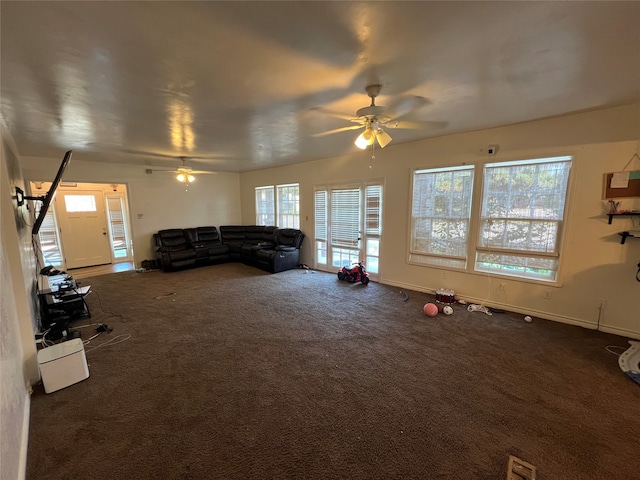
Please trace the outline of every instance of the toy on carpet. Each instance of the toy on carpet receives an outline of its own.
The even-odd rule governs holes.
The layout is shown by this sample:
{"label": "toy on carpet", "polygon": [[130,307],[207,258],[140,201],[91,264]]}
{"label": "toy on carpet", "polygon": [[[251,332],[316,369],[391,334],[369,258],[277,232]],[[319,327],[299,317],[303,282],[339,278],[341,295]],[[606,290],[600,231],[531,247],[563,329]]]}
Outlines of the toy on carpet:
{"label": "toy on carpet", "polygon": [[349,269],[345,265],[337,274],[339,280],[346,280],[351,283],[360,282],[366,286],[370,280],[363,261],[353,263],[354,267]]}
{"label": "toy on carpet", "polygon": [[454,312],[453,308],[449,305],[445,305],[442,310],[445,315],[452,315]]}
{"label": "toy on carpet", "polygon": [[438,312],[438,307],[436,304],[432,303],[429,302],[424,305],[423,310],[426,316],[433,317],[437,316]]}
{"label": "toy on carpet", "polygon": [[640,385],[640,342],[634,341],[630,341],[628,343],[632,346],[619,356],[619,365],[623,372],[627,374],[633,381]]}

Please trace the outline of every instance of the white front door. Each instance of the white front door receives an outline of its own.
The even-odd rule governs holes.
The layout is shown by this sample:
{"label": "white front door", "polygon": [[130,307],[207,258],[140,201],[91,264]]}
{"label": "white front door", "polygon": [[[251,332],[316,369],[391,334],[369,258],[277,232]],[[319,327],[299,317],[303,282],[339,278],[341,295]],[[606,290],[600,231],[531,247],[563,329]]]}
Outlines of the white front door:
{"label": "white front door", "polygon": [[77,268],[111,263],[110,243],[102,190],[86,190],[72,192],[59,191],[56,200],[56,207],[61,233],[61,238],[64,249],[67,269]]}

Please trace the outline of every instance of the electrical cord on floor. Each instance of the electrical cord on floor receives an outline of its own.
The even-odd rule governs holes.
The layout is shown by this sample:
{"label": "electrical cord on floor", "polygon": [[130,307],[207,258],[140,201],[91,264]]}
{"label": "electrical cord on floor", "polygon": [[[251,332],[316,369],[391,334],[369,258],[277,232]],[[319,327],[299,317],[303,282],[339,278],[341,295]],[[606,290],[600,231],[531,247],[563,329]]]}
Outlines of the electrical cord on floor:
{"label": "electrical cord on floor", "polygon": [[117,318],[121,319],[123,323],[127,323],[126,322],[122,314],[116,314],[112,312],[106,312],[102,304],[101,298],[97,291],[93,290],[92,291],[95,295],[97,297],[100,309],[100,310],[106,317],[105,319],[113,318]]}
{"label": "electrical cord on floor", "polygon": [[[85,352],[88,353],[102,347],[111,346],[121,343],[130,339],[132,335],[128,334],[122,334],[117,336],[116,336],[107,341],[95,346],[91,346],[88,348],[85,347]],[[96,338],[95,337],[90,338]]]}
{"label": "electrical cord on floor", "polygon": [[[627,350],[627,347],[618,346],[612,345],[608,345],[610,346],[606,346],[605,348],[608,352],[613,354],[617,356],[620,356],[623,352]],[[618,354],[615,350],[614,352],[613,349],[621,349],[621,352],[619,353]]]}

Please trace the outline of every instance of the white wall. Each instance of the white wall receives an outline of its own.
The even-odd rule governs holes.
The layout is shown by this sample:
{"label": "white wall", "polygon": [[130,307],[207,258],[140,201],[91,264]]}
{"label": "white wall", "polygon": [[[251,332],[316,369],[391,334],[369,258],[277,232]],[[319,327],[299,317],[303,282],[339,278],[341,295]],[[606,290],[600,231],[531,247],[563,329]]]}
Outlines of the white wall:
{"label": "white wall", "polygon": [[[313,185],[383,177],[385,181],[382,254],[380,269],[382,283],[423,291],[450,288],[463,298],[550,319],[595,328],[600,314],[600,330],[640,338],[640,283],[635,281],[636,266],[640,260],[640,240],[630,239],[622,246],[617,232],[632,228],[631,217],[615,219],[615,225],[607,225],[606,202],[602,199],[604,173],[621,170],[635,153],[640,151],[640,104],[636,104],[487,130],[447,136],[377,150],[373,168],[369,168],[370,152],[362,151],[343,157],[241,174],[242,223],[253,223],[255,219],[255,186],[299,182],[301,197],[301,228],[307,235],[303,249],[303,262],[313,266]],[[575,156],[570,203],[562,254],[561,285],[555,287],[504,277],[497,278],[478,274],[407,264],[411,168],[432,167],[556,155],[571,154]],[[640,209],[640,198],[623,200],[621,208]],[[489,144],[500,144],[498,155],[489,158],[484,151]],[[631,166],[640,171],[640,161],[636,160]],[[498,291],[498,283],[506,284],[505,291]],[[544,291],[551,291],[551,299],[544,299]]]}
{"label": "white wall", "polygon": [[[71,161],[64,174],[63,181],[68,182],[106,183],[126,184],[130,210],[135,262],[138,267],[143,260],[155,258],[152,235],[162,229],[231,224],[239,224],[241,220],[241,211],[239,203],[239,173],[220,173],[213,175],[197,175],[197,180],[186,189],[184,184],[177,182],[172,174],[166,173],[145,174],[145,166],[139,166],[83,161],[81,152],[74,152]],[[62,158],[62,151],[59,159],[26,157],[21,160],[24,177],[30,181],[52,181]]]}
{"label": "white wall", "polygon": [[25,221],[24,208],[18,208],[15,199],[15,187],[24,188],[17,159],[4,139],[0,138],[1,147],[0,202],[1,207],[0,224],[0,391],[0,479],[24,478],[25,473],[30,401],[30,385],[39,380],[34,337],[35,311],[33,303],[35,299],[33,279],[28,273],[33,271],[35,260],[30,242],[30,232]]}

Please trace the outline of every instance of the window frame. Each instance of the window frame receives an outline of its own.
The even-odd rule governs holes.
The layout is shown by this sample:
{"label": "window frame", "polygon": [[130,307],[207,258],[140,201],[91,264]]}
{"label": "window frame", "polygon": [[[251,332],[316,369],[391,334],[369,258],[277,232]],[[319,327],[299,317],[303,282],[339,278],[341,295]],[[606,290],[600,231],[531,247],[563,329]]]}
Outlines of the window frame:
{"label": "window frame", "polygon": [[[300,188],[299,183],[292,183],[288,184],[275,185],[275,213],[276,225],[280,228],[291,228],[300,229]],[[291,189],[293,186],[296,191],[296,200],[294,203],[287,199],[287,206],[285,209],[285,201],[282,194],[283,191]],[[294,213],[290,213],[291,206],[293,207]],[[284,221],[287,218],[292,220],[292,222]]]}
{"label": "window frame", "polygon": [[[279,228],[291,228],[300,229],[300,183],[286,183],[288,184],[271,185],[267,185],[255,187],[254,191],[255,199],[255,216],[257,225],[276,226]],[[293,188],[297,189],[296,201],[285,207],[283,197],[281,194],[283,190]],[[258,197],[259,192],[267,192],[264,200]],[[261,218],[272,219],[271,223],[264,222]],[[287,217],[293,221],[282,222]],[[261,207],[263,205],[267,207],[264,212]],[[290,213],[291,206],[293,206],[294,213]],[[273,211],[269,211],[269,206],[273,206]],[[269,202],[268,196],[271,197]]]}
{"label": "window frame", "polygon": [[[560,286],[562,282],[563,261],[567,228],[570,219],[567,213],[570,209],[574,179],[576,175],[577,161],[577,152],[555,152],[550,154],[521,155],[515,158],[496,160],[492,158],[472,163],[461,162],[448,166],[414,168],[410,170],[410,188],[408,196],[408,227],[406,260],[407,264],[423,267],[454,271],[483,276],[491,275],[529,283],[539,284],[549,286]],[[564,194],[564,207],[558,223],[554,252],[549,254],[532,254],[544,258],[552,257],[557,258],[554,275],[546,278],[530,274],[523,277],[522,272],[512,273],[507,273],[489,269],[478,269],[476,265],[478,252],[484,252],[488,251],[481,243],[483,218],[482,213],[486,179],[485,174],[485,167],[490,165],[513,166],[532,164],[552,163],[554,161],[565,161],[569,163]],[[446,171],[463,167],[473,167],[475,172],[471,196],[471,206],[468,230],[466,264],[463,268],[449,265],[444,262],[435,262],[431,263],[416,261],[416,252],[412,251],[412,246],[414,239],[413,211],[414,187],[414,173],[420,171]],[[528,255],[531,251],[514,250],[518,254]],[[504,253],[510,253],[505,248]]]}
{"label": "window frame", "polygon": [[[275,225],[276,218],[275,213],[276,209],[275,204],[275,186],[271,185],[255,187],[255,201],[256,225]],[[260,218],[272,219],[272,223],[265,222]],[[264,192],[264,198],[259,198],[259,193],[261,193]],[[269,205],[269,192],[271,197],[271,205]],[[268,211],[270,206],[273,207],[273,211]],[[265,207],[264,212],[261,206]]]}
{"label": "window frame", "polygon": [[[473,237],[474,213],[474,204],[476,188],[476,173],[477,167],[473,165],[454,165],[456,166],[411,169],[411,185],[409,205],[409,220],[408,253],[407,260],[409,264],[445,268],[451,268],[457,270],[466,270],[469,264],[470,252],[469,246]],[[433,174],[461,172],[466,171],[470,172],[471,189],[468,193],[468,202],[467,209],[469,213],[467,219],[466,238],[462,255],[446,254],[440,254],[435,252],[423,251],[415,248],[417,226],[415,220],[414,212],[416,189],[416,176],[420,174]],[[434,219],[440,218],[435,213],[429,218]],[[452,220],[452,216],[447,219]]]}
{"label": "window frame", "polygon": [[[514,160],[508,160],[497,162],[487,162],[483,164],[482,186],[477,207],[477,232],[475,240],[475,250],[473,254],[473,271],[482,274],[499,275],[508,278],[542,283],[546,285],[555,285],[560,283],[560,277],[562,250],[566,228],[568,206],[570,199],[572,172],[575,167],[575,155],[562,155],[546,156]],[[524,217],[506,217],[499,219],[507,223],[527,222],[531,224],[530,230],[533,230],[533,224],[556,223],[554,245],[552,251],[542,251],[534,249],[514,248],[486,245],[483,240],[484,225],[487,221],[491,225],[493,216],[485,215],[485,198],[488,168],[497,168],[538,166],[546,164],[560,164],[567,164],[563,179],[565,181],[562,201],[562,209],[559,218],[539,218],[534,216]],[[525,275],[518,271],[507,272],[507,264],[503,262],[500,271],[496,269],[478,267],[480,255],[490,256],[491,254],[518,257],[526,264],[523,268],[529,269],[536,260],[542,265],[545,261],[555,264],[555,269],[549,268],[554,275],[540,275],[530,272]],[[535,178],[539,178],[537,171]],[[539,269],[545,269],[540,265]]]}
{"label": "window frame", "polygon": [[[350,267],[352,263],[364,260],[370,279],[376,282],[380,277],[380,261],[382,257],[382,247],[385,183],[383,177],[359,182],[315,185],[314,190],[314,268],[324,271],[335,271],[334,261],[336,256],[340,258],[339,263]],[[343,235],[335,233],[335,192],[351,192],[358,191],[358,212],[357,239],[351,235]],[[322,219],[318,218],[319,206],[322,211]],[[321,262],[321,257],[326,262]],[[352,215],[356,212],[351,210]]]}

